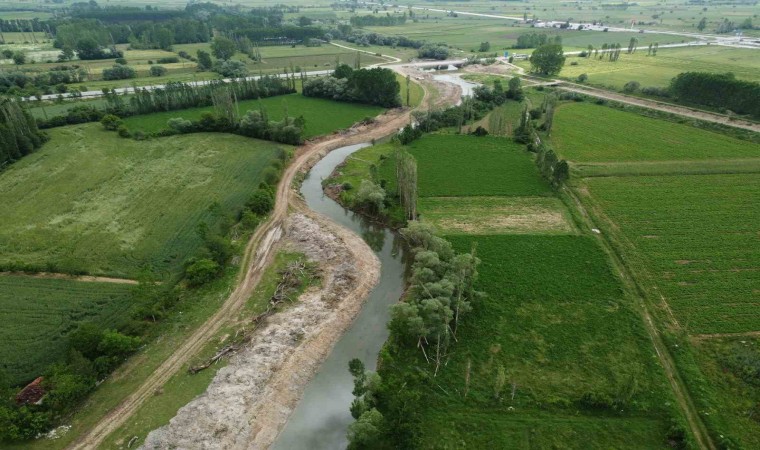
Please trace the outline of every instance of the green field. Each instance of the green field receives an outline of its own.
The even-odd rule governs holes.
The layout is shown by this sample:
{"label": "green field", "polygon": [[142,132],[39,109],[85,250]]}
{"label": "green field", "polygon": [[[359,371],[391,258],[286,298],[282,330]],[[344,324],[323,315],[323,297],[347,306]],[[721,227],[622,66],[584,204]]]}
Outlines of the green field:
{"label": "green field", "polygon": [[[261,99],[240,101],[239,108],[241,115],[250,110],[257,110],[263,106],[266,110],[271,120],[281,120],[287,111],[289,116],[296,117],[303,115],[306,120],[304,137],[308,138],[331,133],[337,130],[346,128],[368,117],[374,117],[383,112],[384,108],[375,106],[351,103],[343,103],[317,98],[305,97],[299,93]],[[167,128],[167,121],[172,118],[181,117],[186,119],[195,120],[199,119],[203,112],[212,111],[214,107],[200,107],[181,110],[156,113],[130,117],[124,120],[125,125],[132,131],[154,132]]]}
{"label": "green field", "polygon": [[552,142],[559,155],[574,163],[578,163],[703,160],[738,158],[752,158],[760,156],[760,145],[729,137],[718,133],[702,130],[686,125],[646,117],[633,113],[584,102],[563,104],[556,111],[552,133]]}
{"label": "green field", "polygon": [[[664,448],[668,424],[670,394],[667,385],[637,311],[630,300],[626,299],[602,252],[593,239],[581,236],[447,236],[459,251],[469,251],[474,242],[481,262],[476,288],[487,292],[487,297],[475,302],[473,311],[461,323],[445,367],[434,378],[419,349],[410,348],[381,361],[381,375],[401,379],[423,399],[411,420],[417,448]],[[493,383],[500,367],[506,374],[506,385],[496,398]],[[471,366],[468,395],[464,395],[468,362]],[[597,406],[591,406],[589,398],[599,399]]]}
{"label": "green field", "polygon": [[0,274],[0,321],[3,325],[0,329],[0,369],[8,375],[12,384],[27,382],[40,375],[50,362],[64,358],[67,347],[65,336],[76,328],[77,324],[86,321],[96,322],[105,327],[114,327],[123,324],[131,303],[132,287],[124,284],[84,282],[59,279],[45,279]]}
{"label": "green field", "polygon": [[0,175],[0,202],[6,208],[0,219],[0,264],[19,262],[56,271],[79,270],[94,274],[105,274],[122,277],[134,277],[144,268],[161,277],[179,271],[183,262],[202,244],[195,230],[200,222],[216,223],[220,218],[217,210],[226,213],[241,208],[261,179],[261,173],[272,161],[281,145],[225,134],[194,134],[141,142],[119,138],[115,133],[104,131],[98,123],[51,130],[51,140],[42,149],[12,165]]}
{"label": "green field", "polygon": [[[559,76],[574,81],[580,75],[584,73],[588,75],[588,83],[594,85],[610,86],[620,90],[628,81],[637,81],[644,87],[652,86],[667,87],[671,79],[680,73],[690,71],[717,73],[733,72],[737,78],[752,81],[760,81],[760,61],[755,50],[717,46],[697,46],[678,48],[663,48],[659,50],[656,57],[647,57],[647,49],[640,49],[630,55],[623,52],[618,61],[614,62],[592,58],[569,57]],[[530,65],[523,62],[519,65],[526,67]]]}
{"label": "green field", "polygon": [[591,195],[603,212],[617,225],[628,243],[642,254],[644,267],[639,267],[656,280],[658,293],[664,296],[682,327],[695,334],[760,331],[760,318],[757,313],[759,298],[757,273],[760,266],[760,254],[757,250],[757,225],[760,221],[760,210],[755,207],[760,201],[760,175],[756,174],[607,178],[593,178],[586,181]]}
{"label": "green field", "polygon": [[521,145],[514,143],[510,140],[492,137],[476,137],[464,135],[427,135],[409,145],[409,151],[417,159],[419,191],[420,197],[477,196],[533,196],[550,195],[551,190],[538,174],[531,159]]}

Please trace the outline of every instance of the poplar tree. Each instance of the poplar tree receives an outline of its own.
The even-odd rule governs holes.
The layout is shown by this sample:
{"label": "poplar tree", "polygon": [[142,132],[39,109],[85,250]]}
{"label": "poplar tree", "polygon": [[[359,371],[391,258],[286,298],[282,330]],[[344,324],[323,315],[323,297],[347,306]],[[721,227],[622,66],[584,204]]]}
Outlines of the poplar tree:
{"label": "poplar tree", "polygon": [[406,220],[415,220],[417,216],[417,164],[415,159],[408,151],[399,148],[396,153],[396,172],[398,183],[398,193],[402,207],[404,208]]}

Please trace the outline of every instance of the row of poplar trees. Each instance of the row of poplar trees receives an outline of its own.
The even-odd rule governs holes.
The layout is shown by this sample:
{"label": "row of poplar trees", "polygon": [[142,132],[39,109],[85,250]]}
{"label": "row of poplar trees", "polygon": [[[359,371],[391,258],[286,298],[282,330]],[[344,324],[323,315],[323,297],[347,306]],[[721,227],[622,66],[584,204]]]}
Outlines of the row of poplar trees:
{"label": "row of poplar trees", "polygon": [[25,110],[15,101],[8,99],[2,99],[0,102],[0,169],[30,153],[41,146],[47,139],[46,135],[38,130],[36,123],[29,113]]}

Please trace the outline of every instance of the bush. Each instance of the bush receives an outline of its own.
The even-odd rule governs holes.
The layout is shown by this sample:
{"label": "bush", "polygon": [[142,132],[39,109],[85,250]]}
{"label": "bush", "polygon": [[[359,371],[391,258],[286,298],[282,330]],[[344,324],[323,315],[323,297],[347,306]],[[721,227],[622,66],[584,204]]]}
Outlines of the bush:
{"label": "bush", "polygon": [[127,65],[127,60],[124,58],[116,58],[114,62],[117,64],[122,65]]}
{"label": "bush", "polygon": [[246,207],[252,212],[260,216],[263,216],[267,214],[273,209],[275,202],[273,192],[268,189],[259,188],[251,197],[246,204]]}
{"label": "bush", "polygon": [[194,261],[188,265],[185,271],[185,276],[188,282],[192,286],[200,286],[214,280],[220,272],[220,265],[211,259],[202,258]]}
{"label": "bush", "polygon": [[640,83],[636,81],[630,81],[625,84],[623,88],[623,92],[628,93],[633,93],[639,90],[640,88]]}
{"label": "bush", "polygon": [[156,61],[157,64],[167,64],[176,63],[180,62],[178,57],[171,56],[173,57],[167,57],[161,58]]}
{"label": "bush", "polygon": [[117,129],[117,132],[119,136],[123,138],[127,138],[131,137],[131,134],[128,128],[124,125],[120,125]]}
{"label": "bush", "polygon": [[118,116],[111,114],[107,114],[101,119],[101,123],[106,130],[113,131],[117,131],[121,127],[123,122]]}
{"label": "bush", "polygon": [[278,171],[272,167],[268,167],[262,172],[262,176],[265,183],[271,186],[275,186],[278,182],[280,177]]}
{"label": "bush", "polygon": [[129,66],[116,64],[112,68],[104,69],[102,74],[103,80],[117,80],[135,78],[137,75],[135,70]]}
{"label": "bush", "polygon": [[245,77],[249,74],[246,66],[242,61],[234,60],[226,60],[224,61],[218,61],[214,68],[214,71],[226,77],[239,78]]}
{"label": "bush", "polygon": [[588,75],[585,73],[581,74],[577,77],[577,82],[582,83],[586,82],[588,79]]}
{"label": "bush", "polygon": [[153,76],[162,76],[166,74],[168,70],[164,67],[155,65],[150,67],[150,75]]}
{"label": "bush", "polygon": [[188,133],[194,131],[194,123],[188,119],[180,118],[172,118],[167,121],[167,125],[170,129],[180,133]]}

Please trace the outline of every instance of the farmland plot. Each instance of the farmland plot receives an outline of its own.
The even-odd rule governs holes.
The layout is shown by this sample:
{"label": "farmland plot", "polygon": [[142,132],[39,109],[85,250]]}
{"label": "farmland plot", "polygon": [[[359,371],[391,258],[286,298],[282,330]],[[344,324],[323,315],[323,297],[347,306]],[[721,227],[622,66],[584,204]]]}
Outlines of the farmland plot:
{"label": "farmland plot", "polygon": [[0,203],[8,207],[0,217],[0,265],[19,263],[49,271],[78,271],[122,277],[135,277],[142,270],[147,269],[163,278],[181,269],[181,264],[202,244],[196,228],[202,221],[214,225],[223,219],[218,211],[235,211],[241,208],[261,180],[262,171],[273,161],[278,150],[288,147],[232,135],[216,134],[195,134],[140,142],[117,137],[115,133],[104,131],[98,123],[51,130],[52,139],[42,149],[14,164],[0,175]]}
{"label": "farmland plot", "polygon": [[[385,108],[369,105],[346,103],[304,96],[299,93],[261,99],[249,100],[239,102],[239,111],[241,115],[250,110],[258,110],[263,107],[271,120],[281,120],[287,111],[289,116],[296,117],[303,115],[306,121],[304,137],[308,138],[330,133],[336,130],[346,128],[368,117],[374,117],[383,112]],[[214,107],[199,107],[175,111],[169,111],[130,117],[124,120],[125,125],[132,131],[154,132],[167,128],[167,120],[179,117],[191,120],[198,120],[204,112],[212,111]]]}
{"label": "farmland plot", "polygon": [[106,328],[120,326],[128,315],[133,287],[121,284],[84,282],[61,279],[42,279],[23,276],[0,275],[0,321],[3,325],[0,329],[0,369],[7,373],[12,383],[23,383],[39,375],[50,362],[59,360],[67,348],[66,335],[75,329],[79,323],[89,321],[96,322]]}
{"label": "farmland plot", "polygon": [[619,227],[628,244],[638,250],[643,258],[643,269],[655,278],[659,291],[671,307],[679,323],[694,334],[760,331],[758,311],[760,284],[760,256],[758,238],[760,218],[760,174],[720,175],[610,178],[593,178],[586,181],[591,195],[604,213]]}
{"label": "farmland plot", "polygon": [[655,161],[723,160],[733,158],[760,158],[760,145],[685,125],[646,117],[633,113],[588,103],[568,103],[560,106],[555,114],[552,141],[559,155],[574,163],[625,163]]}

